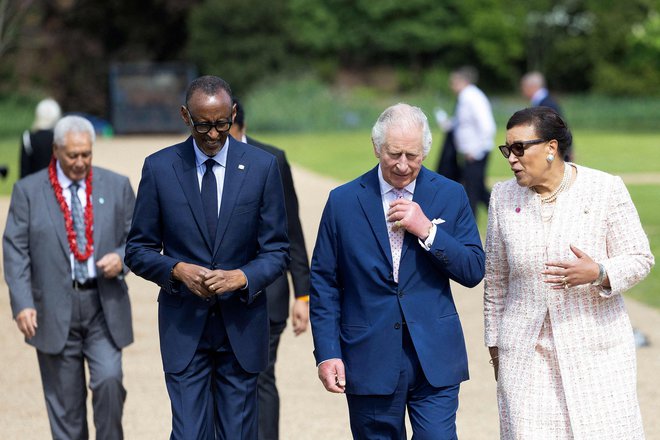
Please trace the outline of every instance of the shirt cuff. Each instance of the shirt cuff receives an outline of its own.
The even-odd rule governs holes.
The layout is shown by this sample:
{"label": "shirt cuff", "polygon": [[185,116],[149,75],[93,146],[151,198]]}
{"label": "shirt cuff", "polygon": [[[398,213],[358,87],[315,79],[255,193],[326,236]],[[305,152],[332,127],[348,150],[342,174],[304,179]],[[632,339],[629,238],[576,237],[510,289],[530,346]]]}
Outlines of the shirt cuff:
{"label": "shirt cuff", "polygon": [[422,240],[418,238],[418,242],[422,248],[429,252],[432,246],[436,235],[438,223],[436,219],[432,220],[432,225],[430,229],[429,230],[429,234],[427,238],[423,241]]}

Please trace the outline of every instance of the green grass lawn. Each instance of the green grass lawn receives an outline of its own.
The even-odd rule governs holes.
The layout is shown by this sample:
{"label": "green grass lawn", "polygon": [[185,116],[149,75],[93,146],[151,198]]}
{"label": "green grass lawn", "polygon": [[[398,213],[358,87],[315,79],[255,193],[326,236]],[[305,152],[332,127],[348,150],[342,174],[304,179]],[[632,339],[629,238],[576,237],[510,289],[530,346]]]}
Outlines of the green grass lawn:
{"label": "green grass lawn", "polygon": [[[253,133],[257,139],[284,148],[290,161],[344,183],[358,176],[377,164],[371,145],[369,131],[344,132],[299,134],[287,134]],[[576,162],[580,164],[615,174],[644,173],[660,173],[660,133],[634,133],[579,130],[574,133]],[[654,255],[660,256],[660,184],[627,184],[628,188],[649,238]],[[660,271],[654,268],[648,278],[635,287],[627,295],[660,309]],[[489,176],[491,181],[511,178],[508,164],[498,151],[493,151],[489,165]],[[424,164],[434,170],[438,159],[442,135],[434,133],[433,149]],[[486,234],[486,210],[479,214],[479,230]],[[498,144],[504,141],[504,132],[497,135]]]}

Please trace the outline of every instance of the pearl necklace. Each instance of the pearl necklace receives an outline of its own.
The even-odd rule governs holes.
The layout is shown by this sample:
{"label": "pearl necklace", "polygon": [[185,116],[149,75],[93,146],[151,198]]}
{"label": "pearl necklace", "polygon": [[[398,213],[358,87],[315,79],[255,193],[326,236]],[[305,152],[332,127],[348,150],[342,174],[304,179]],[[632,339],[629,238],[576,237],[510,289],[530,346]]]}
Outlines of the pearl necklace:
{"label": "pearl necklace", "polygon": [[560,193],[564,191],[570,184],[572,176],[572,168],[569,164],[565,163],[564,166],[564,174],[562,179],[558,187],[549,195],[541,198],[541,204],[549,204],[555,201]]}

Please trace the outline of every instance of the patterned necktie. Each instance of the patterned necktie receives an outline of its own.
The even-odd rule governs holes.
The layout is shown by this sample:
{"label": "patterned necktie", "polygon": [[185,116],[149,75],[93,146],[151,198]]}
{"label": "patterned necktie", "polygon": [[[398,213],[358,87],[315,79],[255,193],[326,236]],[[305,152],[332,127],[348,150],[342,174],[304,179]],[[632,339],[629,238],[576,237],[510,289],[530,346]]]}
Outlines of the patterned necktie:
{"label": "patterned necktie", "polygon": [[[84,214],[81,202],[78,196],[78,190],[80,186],[76,181],[70,185],[71,199],[71,209],[73,225],[76,235],[77,244],[79,252],[84,252],[86,247],[87,241],[85,227]],[[80,261],[74,257],[74,274],[76,281],[83,283],[88,277],[87,261]]]}
{"label": "patterned necktie", "polygon": [[[403,227],[397,229],[394,226],[394,221],[389,226],[389,239],[392,253],[393,273],[394,281],[398,283],[398,278],[400,261],[405,231]],[[404,194],[403,190],[392,189],[391,191],[395,196],[396,199],[403,198]]]}
{"label": "patterned necktie", "polygon": [[216,177],[213,171],[213,167],[216,163],[214,159],[208,159],[205,161],[206,169],[202,179],[201,195],[205,216],[205,218],[212,242],[216,241],[215,240],[218,218],[218,210],[217,187]]}

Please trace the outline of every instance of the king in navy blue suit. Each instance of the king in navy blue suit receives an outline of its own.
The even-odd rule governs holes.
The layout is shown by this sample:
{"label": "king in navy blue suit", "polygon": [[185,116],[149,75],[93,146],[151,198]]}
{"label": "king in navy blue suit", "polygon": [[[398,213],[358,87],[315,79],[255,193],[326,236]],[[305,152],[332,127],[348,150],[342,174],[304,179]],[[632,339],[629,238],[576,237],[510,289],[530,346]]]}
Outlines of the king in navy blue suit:
{"label": "king in navy blue suit", "polygon": [[257,378],[268,362],[268,313],[264,289],[282,274],[288,263],[287,223],[281,181],[275,157],[261,150],[238,141],[227,135],[235,114],[230,86],[220,78],[205,75],[189,84],[185,104],[181,108],[182,119],[191,128],[191,136],[185,141],[157,152],[145,159],[137,197],[132,227],[127,241],[125,262],[136,274],[159,285],[159,329],[161,354],[172,411],[172,439],[250,439],[257,440]]}
{"label": "king in navy blue suit", "polygon": [[[372,141],[379,164],[369,172],[331,192],[323,213],[312,261],[310,310],[315,352],[319,377],[328,391],[347,394],[351,428],[355,439],[406,439],[404,416],[408,408],[414,439],[448,440],[456,438],[455,420],[460,382],[468,379],[467,355],[461,326],[450,288],[450,280],[472,288],[480,282],[484,274],[484,253],[466,193],[461,185],[421,166],[431,147],[431,135],[426,116],[419,108],[399,103],[385,110],[372,129]],[[402,231],[403,242],[400,248],[389,238]]]}

